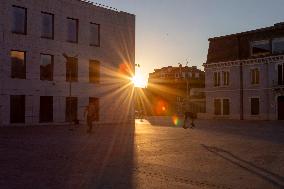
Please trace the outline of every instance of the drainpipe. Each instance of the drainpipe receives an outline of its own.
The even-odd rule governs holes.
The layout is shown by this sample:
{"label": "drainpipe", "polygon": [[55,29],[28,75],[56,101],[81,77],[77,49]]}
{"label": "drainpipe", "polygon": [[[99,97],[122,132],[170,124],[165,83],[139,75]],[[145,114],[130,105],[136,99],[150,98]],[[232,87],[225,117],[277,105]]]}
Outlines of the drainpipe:
{"label": "drainpipe", "polygon": [[240,51],[241,53],[240,40],[240,36],[236,37],[238,38],[238,58],[240,62],[240,120],[244,120],[244,104],[243,106],[244,101],[244,97],[243,82],[243,62],[241,60],[241,55]]}

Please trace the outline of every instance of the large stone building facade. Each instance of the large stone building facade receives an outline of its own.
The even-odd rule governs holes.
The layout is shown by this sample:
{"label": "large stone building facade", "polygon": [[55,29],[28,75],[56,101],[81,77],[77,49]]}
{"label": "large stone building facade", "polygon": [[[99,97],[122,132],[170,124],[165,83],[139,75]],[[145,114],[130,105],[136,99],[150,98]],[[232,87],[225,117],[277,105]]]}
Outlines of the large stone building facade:
{"label": "large stone building facade", "polygon": [[205,73],[199,69],[195,66],[190,67],[181,65],[177,67],[170,66],[157,69],[155,69],[154,72],[149,74],[149,79],[147,89],[147,95],[149,99],[151,106],[151,114],[156,115],[167,115],[182,114],[186,111],[190,111],[199,113],[201,112],[205,112],[205,96],[204,92],[205,82]]}
{"label": "large stone building facade", "polygon": [[284,54],[284,24],[280,23],[273,26],[254,30],[230,35],[212,38],[209,39],[209,47],[207,61],[204,65],[206,78],[205,85],[207,118],[218,118],[248,120],[279,120],[284,119]]}
{"label": "large stone building facade", "polygon": [[0,125],[27,125],[50,124],[63,124],[75,120],[83,120],[84,108],[90,103],[95,103],[97,108],[97,122],[104,123],[131,122],[134,116],[132,99],[133,89],[129,79],[135,64],[135,15],[100,6],[85,1],[73,0],[1,0],[0,9]]}

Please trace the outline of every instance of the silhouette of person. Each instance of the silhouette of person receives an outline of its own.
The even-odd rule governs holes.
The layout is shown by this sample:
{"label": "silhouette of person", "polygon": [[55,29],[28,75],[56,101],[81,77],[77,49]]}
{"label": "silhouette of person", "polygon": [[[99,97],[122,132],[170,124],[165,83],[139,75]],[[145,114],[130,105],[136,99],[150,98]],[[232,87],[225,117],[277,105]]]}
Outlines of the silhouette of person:
{"label": "silhouette of person", "polygon": [[85,116],[86,122],[88,127],[87,132],[90,133],[92,132],[92,122],[95,120],[96,116],[96,108],[94,103],[90,103],[90,104],[86,106],[84,113],[84,118]]}
{"label": "silhouette of person", "polygon": [[191,119],[191,124],[190,122],[191,127],[189,128],[194,128],[195,126],[194,121],[197,117],[196,113],[187,111],[184,113],[184,121],[183,128],[186,129],[190,127],[187,125],[188,118],[189,119]]}

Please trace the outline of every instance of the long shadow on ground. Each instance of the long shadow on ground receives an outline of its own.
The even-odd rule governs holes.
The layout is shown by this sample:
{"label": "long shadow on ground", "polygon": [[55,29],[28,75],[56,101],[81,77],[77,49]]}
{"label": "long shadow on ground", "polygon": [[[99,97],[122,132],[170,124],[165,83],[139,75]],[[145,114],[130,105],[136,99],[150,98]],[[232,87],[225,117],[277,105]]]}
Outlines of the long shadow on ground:
{"label": "long shadow on ground", "polygon": [[79,128],[72,132],[65,127],[13,128],[0,128],[0,183],[1,189],[20,188],[35,188],[48,189],[52,188],[56,189],[73,188],[101,188],[133,188],[132,176],[133,164],[134,133],[135,127],[130,125],[111,125],[98,127],[92,134],[87,134],[84,128]]}

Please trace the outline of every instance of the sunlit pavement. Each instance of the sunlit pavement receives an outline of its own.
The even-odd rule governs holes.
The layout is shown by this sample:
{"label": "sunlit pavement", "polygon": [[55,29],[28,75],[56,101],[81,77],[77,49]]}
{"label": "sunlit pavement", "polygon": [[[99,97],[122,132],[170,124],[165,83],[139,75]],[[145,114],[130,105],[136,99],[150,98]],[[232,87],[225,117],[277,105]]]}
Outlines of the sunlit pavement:
{"label": "sunlit pavement", "polygon": [[283,188],[284,184],[284,122],[271,122],[209,121],[203,120],[197,121],[195,129],[184,129],[170,123],[161,125],[152,125],[150,121],[144,120],[136,120],[136,125],[114,125],[100,126],[91,134],[87,134],[84,127],[77,128],[74,132],[63,126],[53,127],[7,128],[0,128],[0,188],[33,188],[131,188],[135,189],[162,188],[252,188],[260,189]]}

